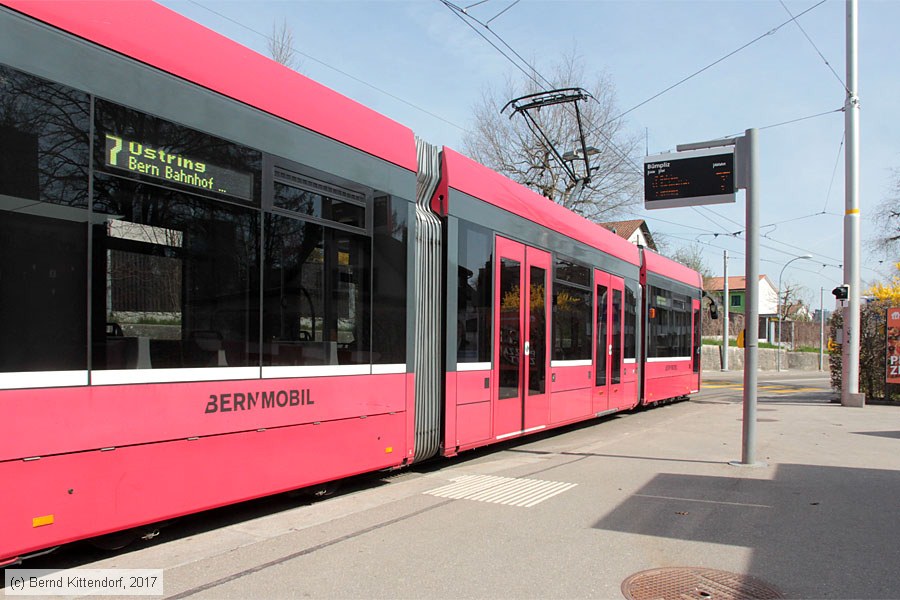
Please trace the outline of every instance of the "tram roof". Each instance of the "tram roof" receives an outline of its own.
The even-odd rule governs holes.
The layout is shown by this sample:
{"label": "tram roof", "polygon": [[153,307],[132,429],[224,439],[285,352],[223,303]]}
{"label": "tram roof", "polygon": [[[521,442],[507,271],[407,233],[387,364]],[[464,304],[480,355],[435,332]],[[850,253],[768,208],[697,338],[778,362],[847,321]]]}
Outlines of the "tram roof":
{"label": "tram roof", "polygon": [[658,274],[694,287],[702,288],[702,276],[696,271],[684,265],[648,249],[644,249],[643,253],[644,263],[648,272]]}
{"label": "tram roof", "polygon": [[148,0],[72,0],[63,2],[56,0],[0,0],[0,4],[59,29],[301,126],[415,172],[417,159],[413,132],[408,128],[316,82],[165,7]]}
{"label": "tram roof", "polygon": [[637,246],[595,223],[567,209],[551,200],[449,148],[444,147],[444,156],[448,186],[558,232],[578,241],[635,265],[640,264],[640,255]]}

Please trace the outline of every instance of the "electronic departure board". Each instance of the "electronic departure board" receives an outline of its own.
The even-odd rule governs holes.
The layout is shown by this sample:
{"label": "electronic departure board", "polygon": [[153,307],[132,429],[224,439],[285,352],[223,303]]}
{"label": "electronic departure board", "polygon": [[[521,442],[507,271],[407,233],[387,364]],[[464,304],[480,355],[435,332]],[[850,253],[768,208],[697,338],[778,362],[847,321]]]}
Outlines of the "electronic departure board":
{"label": "electronic departure board", "polygon": [[735,202],[734,153],[733,149],[717,148],[657,155],[646,158],[644,164],[645,208],[650,209]]}

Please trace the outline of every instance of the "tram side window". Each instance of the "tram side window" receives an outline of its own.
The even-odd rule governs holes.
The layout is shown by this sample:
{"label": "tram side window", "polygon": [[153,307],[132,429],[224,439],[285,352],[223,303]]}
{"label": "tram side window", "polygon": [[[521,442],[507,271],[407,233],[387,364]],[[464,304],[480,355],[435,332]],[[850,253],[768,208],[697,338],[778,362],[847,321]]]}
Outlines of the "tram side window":
{"label": "tram side window", "polygon": [[314,365],[369,364],[370,358],[369,238],[292,217],[271,214],[266,216],[266,245],[264,287],[263,333],[264,365]]}
{"label": "tram side window", "polygon": [[490,230],[464,221],[459,221],[458,279],[457,346],[457,363],[491,362],[492,318],[492,282],[493,236]]}
{"label": "tram side window", "polygon": [[[3,209],[43,214],[40,210],[29,210],[36,202],[86,209],[88,193],[90,106],[88,95],[74,89],[26,74],[0,64],[0,187]],[[52,217],[85,222],[87,216],[77,211],[50,210]]]}
{"label": "tram side window", "polygon": [[95,99],[94,177],[93,220],[92,369],[113,369],[247,366],[259,363],[259,208],[260,188],[261,156],[259,152],[177,124],[100,99]]}
{"label": "tram side window", "polygon": [[556,264],[553,297],[553,337],[554,345],[553,360],[590,360],[592,356],[592,293],[590,287],[590,269],[565,260],[557,259]]}
{"label": "tram side window", "polygon": [[648,321],[649,325],[648,358],[670,358],[677,357],[686,358],[691,356],[691,305],[690,298],[686,295],[655,286],[650,286],[648,302],[650,314]]}
{"label": "tram side window", "polygon": [[87,368],[87,206],[88,188],[90,105],[87,94],[0,65],[0,283],[3,292],[0,298],[0,372],[82,370]]}
{"label": "tram side window", "polygon": [[257,211],[131,180],[97,174],[94,183],[96,212],[106,215],[105,222],[93,226],[93,369],[114,369],[245,366],[256,363],[250,355],[258,345],[258,263],[259,229]]}
{"label": "tram side window", "polygon": [[374,202],[373,273],[373,291],[372,340],[373,362],[377,364],[406,364],[407,275],[408,220],[409,202],[388,196],[376,196]]}
{"label": "tram side window", "polygon": [[583,287],[589,287],[591,279],[590,270],[588,268],[563,259],[557,259],[555,265],[555,276],[557,280],[568,282]]}
{"label": "tram side window", "polygon": [[83,370],[87,368],[87,247],[86,224],[67,220],[42,217],[0,209],[0,330],[0,372]]}
{"label": "tram side window", "polygon": [[637,328],[637,308],[636,295],[632,286],[633,284],[629,281],[625,281],[624,327],[624,359],[636,359]]}

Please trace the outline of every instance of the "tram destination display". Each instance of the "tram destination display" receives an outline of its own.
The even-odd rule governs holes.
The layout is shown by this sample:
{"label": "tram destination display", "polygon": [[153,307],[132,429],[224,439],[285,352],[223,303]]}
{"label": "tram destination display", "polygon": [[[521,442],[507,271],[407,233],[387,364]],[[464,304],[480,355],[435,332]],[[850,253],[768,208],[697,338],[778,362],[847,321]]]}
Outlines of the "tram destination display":
{"label": "tram destination display", "polygon": [[734,154],[733,149],[716,148],[657,155],[648,157],[644,160],[645,208],[652,209],[711,204],[735,203]]}
{"label": "tram destination display", "polygon": [[214,165],[191,156],[180,154],[150,145],[142,141],[134,141],[120,135],[105,134],[106,143],[105,162],[107,166],[123,169],[132,173],[193,188],[236,197],[247,200],[252,199],[253,180],[252,175]]}

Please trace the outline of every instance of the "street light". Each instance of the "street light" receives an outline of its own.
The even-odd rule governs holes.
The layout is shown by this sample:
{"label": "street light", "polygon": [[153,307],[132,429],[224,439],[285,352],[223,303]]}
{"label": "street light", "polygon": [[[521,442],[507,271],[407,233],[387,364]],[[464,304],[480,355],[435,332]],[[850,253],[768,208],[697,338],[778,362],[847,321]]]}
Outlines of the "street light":
{"label": "street light", "polygon": [[[581,148],[579,148],[566,152],[562,155],[562,159],[566,161],[573,161],[578,159],[582,159],[585,155]],[[592,156],[600,153],[600,150],[593,146],[586,146],[586,156]]]}
{"label": "street light", "polygon": [[781,371],[781,350],[782,334],[781,336],[783,318],[780,301],[781,297],[781,293],[782,277],[785,270],[791,263],[798,260],[809,259],[813,258],[811,254],[807,254],[793,258],[787,262],[782,269],[779,275],[778,282],[778,291],[776,297],[776,312],[778,319],[778,344],[776,350],[776,370]]}

